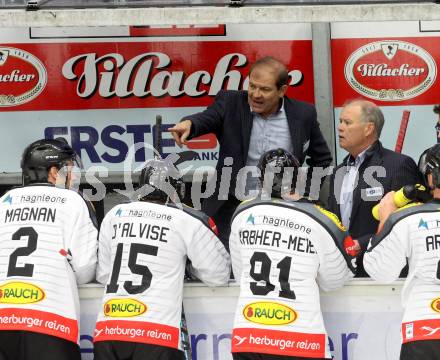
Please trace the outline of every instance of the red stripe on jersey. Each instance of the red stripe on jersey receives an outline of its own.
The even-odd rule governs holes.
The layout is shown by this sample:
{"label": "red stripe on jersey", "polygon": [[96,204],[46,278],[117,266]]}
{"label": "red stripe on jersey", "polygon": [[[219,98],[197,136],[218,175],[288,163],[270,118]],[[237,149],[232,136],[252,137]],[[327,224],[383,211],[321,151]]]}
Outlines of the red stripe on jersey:
{"label": "red stripe on jersey", "polygon": [[212,218],[210,216],[208,221],[209,223],[209,225],[211,229],[217,237],[219,234],[219,232],[216,224]]}
{"label": "red stripe on jersey", "polygon": [[306,357],[321,358],[325,357],[326,341],[326,334],[313,334],[294,332],[252,328],[235,328],[232,334],[232,352],[242,352],[261,353],[277,355]]}
{"label": "red stripe on jersey", "polygon": [[402,333],[403,343],[424,340],[433,340],[437,339],[440,340],[440,318],[435,319],[420,320],[411,322],[402,323]]}
{"label": "red stripe on jersey", "polygon": [[147,322],[139,321],[113,320],[97,322],[95,330],[94,342],[112,340],[136,342],[158,345],[174,348],[178,348],[179,338],[179,329],[177,328],[165,325]]}
{"label": "red stripe on jersey", "polygon": [[61,338],[72,342],[77,343],[78,339],[78,324],[76,320],[68,318],[55,314],[47,312],[28,309],[4,308],[0,310],[0,330],[21,330],[41,333]]}

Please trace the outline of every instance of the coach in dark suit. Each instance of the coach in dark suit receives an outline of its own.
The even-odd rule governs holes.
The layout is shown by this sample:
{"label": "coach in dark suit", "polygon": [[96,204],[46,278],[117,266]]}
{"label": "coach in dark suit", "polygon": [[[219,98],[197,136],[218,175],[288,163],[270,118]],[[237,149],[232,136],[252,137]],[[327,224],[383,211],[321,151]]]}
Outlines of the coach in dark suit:
{"label": "coach in dark suit", "polygon": [[[239,202],[236,195],[242,193],[241,189],[248,191],[255,190],[258,186],[257,180],[258,174],[254,172],[252,177],[246,177],[242,169],[246,166],[256,166],[261,155],[270,149],[283,148],[293,153],[302,164],[308,156],[307,165],[326,167],[331,163],[332,158],[328,147],[319,128],[315,106],[286,97],[288,74],[286,67],[275,58],[265,57],[254,63],[249,72],[249,91],[220,91],[211,105],[203,112],[188,116],[170,130],[179,147],[188,139],[212,132],[216,135],[220,146],[219,160],[216,167],[217,173],[215,193],[202,203],[202,210],[213,217],[219,228],[222,241],[227,244],[230,228],[230,219]],[[232,173],[229,189],[219,188],[223,168],[229,168]]]}
{"label": "coach in dark suit", "polygon": [[[340,147],[346,150],[349,154],[340,165],[335,168],[330,180],[329,205],[330,210],[339,216],[353,238],[358,240],[362,250],[365,251],[370,237],[377,231],[378,223],[372,215],[371,210],[388,191],[397,190],[406,185],[420,183],[421,179],[418,168],[413,159],[407,156],[384,148],[379,140],[384,121],[383,113],[374,103],[363,100],[354,100],[346,104],[341,111],[338,129]],[[367,276],[362,265],[362,252],[358,259],[358,269],[357,276]]]}

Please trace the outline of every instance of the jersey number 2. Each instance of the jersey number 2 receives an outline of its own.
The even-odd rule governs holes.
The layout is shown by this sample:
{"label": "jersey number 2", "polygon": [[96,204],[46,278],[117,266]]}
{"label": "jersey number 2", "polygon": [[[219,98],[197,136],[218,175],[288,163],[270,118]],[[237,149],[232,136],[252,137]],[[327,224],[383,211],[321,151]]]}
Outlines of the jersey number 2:
{"label": "jersey number 2", "polygon": [[[254,295],[266,295],[275,289],[275,285],[270,282],[271,261],[268,255],[263,252],[255,252],[252,256],[250,260],[251,267],[250,272],[250,276],[257,282],[250,282],[250,289]],[[286,256],[276,265],[279,270],[279,281],[281,290],[279,292],[280,297],[291,299],[296,299],[294,291],[290,289],[289,277],[292,258]],[[260,283],[264,281],[264,285]]]}
{"label": "jersey number 2", "polygon": [[[141,283],[138,285],[134,285],[132,281],[125,281],[123,287],[130,294],[138,294],[143,292],[151,286],[152,274],[147,266],[137,264],[137,260],[138,254],[143,254],[157,256],[158,251],[158,247],[145,244],[133,243],[130,245],[128,266],[132,273],[138,275],[142,275]],[[107,286],[106,293],[116,293],[119,287],[118,280],[121,266],[124,243],[118,243],[111,276],[110,282]]]}
{"label": "jersey number 2", "polygon": [[28,237],[28,241],[27,246],[19,247],[14,251],[10,254],[8,269],[7,273],[7,277],[14,276],[19,276],[32,277],[33,275],[34,264],[25,264],[22,266],[17,266],[17,258],[20,256],[27,256],[36,250],[37,246],[38,234],[33,227],[22,227],[15,232],[12,236],[12,240],[20,240],[24,237]]}

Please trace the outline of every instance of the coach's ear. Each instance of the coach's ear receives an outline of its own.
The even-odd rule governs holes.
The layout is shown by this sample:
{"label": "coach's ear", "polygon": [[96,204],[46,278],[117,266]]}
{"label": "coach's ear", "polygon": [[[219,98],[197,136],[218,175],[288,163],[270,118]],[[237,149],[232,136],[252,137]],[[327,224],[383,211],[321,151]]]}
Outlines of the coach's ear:
{"label": "coach's ear", "polygon": [[[372,134],[376,132],[375,125],[373,122],[368,122],[365,124],[364,131],[365,137],[368,137],[372,135]],[[377,134],[376,135],[377,137]]]}

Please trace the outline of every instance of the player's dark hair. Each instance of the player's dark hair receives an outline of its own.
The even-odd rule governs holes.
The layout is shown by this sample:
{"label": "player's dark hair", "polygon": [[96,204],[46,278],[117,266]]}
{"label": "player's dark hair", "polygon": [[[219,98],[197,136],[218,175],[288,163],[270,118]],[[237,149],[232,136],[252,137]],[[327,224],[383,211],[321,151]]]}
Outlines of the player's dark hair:
{"label": "player's dark hair", "polygon": [[[299,162],[295,156],[286,150],[279,148],[278,149],[270,150],[262,155],[259,161],[258,167],[260,171],[260,177],[259,179],[262,190],[272,195],[271,197],[281,198],[285,193],[293,193],[295,189],[299,166],[300,166]],[[266,183],[273,175],[273,181],[271,185]]]}
{"label": "player's dark hair", "polygon": [[[171,164],[167,164],[165,161],[156,159],[147,161],[141,171],[139,178],[139,188],[141,191],[139,198],[140,201],[149,201],[164,204],[171,200],[174,202],[179,201],[184,198],[184,184],[177,169]],[[173,193],[177,195],[179,199],[173,199]]]}
{"label": "player's dark hair", "polygon": [[437,144],[424,151],[420,157],[419,162],[419,169],[423,175],[425,179],[426,184],[428,184],[427,179],[428,175],[432,173],[433,184],[434,188],[440,188],[440,144]]}

